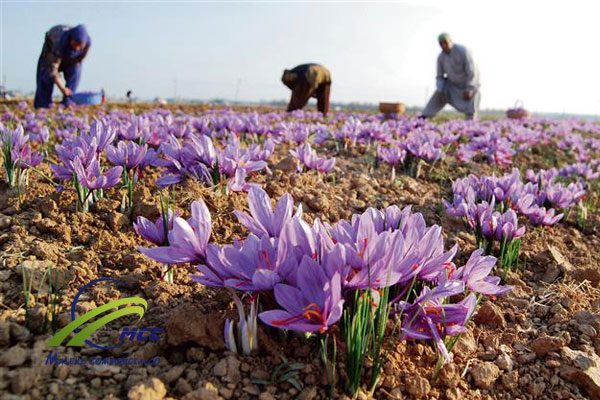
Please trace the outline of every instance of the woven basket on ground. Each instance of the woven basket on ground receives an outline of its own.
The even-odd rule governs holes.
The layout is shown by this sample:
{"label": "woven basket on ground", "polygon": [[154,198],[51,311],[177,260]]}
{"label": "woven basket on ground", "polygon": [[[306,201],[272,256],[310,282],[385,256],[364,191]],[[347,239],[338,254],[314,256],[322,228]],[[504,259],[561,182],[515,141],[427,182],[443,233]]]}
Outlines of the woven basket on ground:
{"label": "woven basket on ground", "polygon": [[379,108],[380,112],[387,115],[392,114],[397,114],[399,115],[404,113],[405,111],[405,105],[402,103],[388,103],[380,102],[379,104]]}
{"label": "woven basket on ground", "polygon": [[506,112],[507,117],[513,119],[525,119],[529,117],[530,115],[529,111],[526,110],[523,106],[523,102],[518,100],[515,104],[514,108],[508,109]]}

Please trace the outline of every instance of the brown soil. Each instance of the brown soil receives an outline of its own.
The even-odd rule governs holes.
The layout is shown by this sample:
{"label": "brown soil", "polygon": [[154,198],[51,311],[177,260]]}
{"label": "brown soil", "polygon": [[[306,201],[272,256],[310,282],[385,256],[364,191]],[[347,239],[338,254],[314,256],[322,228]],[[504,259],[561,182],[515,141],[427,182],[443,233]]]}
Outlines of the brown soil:
{"label": "brown soil", "polygon": [[[112,398],[151,399],[164,397],[194,399],[327,399],[325,374],[316,341],[292,335],[284,336],[261,325],[259,355],[246,358],[225,352],[222,336],[222,323],[225,316],[235,316],[233,303],[225,291],[204,288],[191,280],[193,266],[176,267],[173,285],[160,281],[159,265],[140,254],[135,248],[147,245],[132,229],[131,221],[119,212],[122,193],[112,190],[86,214],[75,211],[73,194],[55,192],[53,186],[36,174],[30,174],[29,186],[21,192],[0,186],[0,391],[3,399],[22,398],[41,399]],[[592,212],[583,231],[575,226],[573,217],[551,229],[528,227],[521,253],[522,270],[508,276],[514,291],[496,300],[487,300],[455,350],[454,362],[447,364],[434,380],[432,374],[437,358],[432,344],[394,341],[379,386],[372,397],[379,399],[499,399],[528,398],[561,399],[598,398],[600,379],[596,381],[600,347],[600,252],[600,213]],[[294,174],[276,167],[288,154],[287,146],[280,146],[270,161],[271,175],[256,176],[274,200],[286,192],[303,205],[308,221],[318,217],[331,223],[371,207],[412,204],[415,211],[422,212],[429,224],[442,224],[448,246],[459,242],[462,261],[475,249],[474,237],[463,231],[460,223],[442,212],[440,197],[449,193],[452,178],[493,172],[486,163],[458,166],[451,158],[430,170],[425,168],[419,180],[400,175],[394,183],[386,166],[373,170],[371,160],[360,147],[338,156],[334,179],[320,177],[313,173]],[[35,270],[38,282],[48,262],[58,270],[62,285],[59,308],[59,327],[69,324],[71,303],[81,287],[95,278],[108,277],[123,281],[128,287],[97,284],[78,301],[78,314],[121,297],[138,296],[148,300],[148,310],[139,326],[164,327],[160,342],[129,342],[116,350],[104,351],[89,347],[45,347],[52,333],[43,330],[48,299],[43,288],[35,287],[30,298],[29,329],[26,323],[21,269]],[[247,234],[231,212],[246,208],[246,194],[233,193],[228,196],[191,181],[176,188],[177,209],[187,218],[191,201],[202,198],[207,204],[214,220],[213,243],[228,243]],[[68,357],[161,357],[159,366],[45,366],[49,352]],[[159,213],[154,172],[146,175],[136,194],[136,214],[155,219]],[[284,356],[289,363],[302,363],[297,377],[301,391],[288,382],[259,384],[255,381],[267,381]],[[551,146],[517,158],[515,167],[549,167],[547,153],[556,149]],[[119,339],[120,328],[133,320],[124,320],[98,332],[91,339],[100,344]],[[344,399],[344,365],[340,355],[338,383],[335,396]],[[203,109],[184,107],[185,112],[200,113]],[[40,168],[51,177],[47,162]]]}

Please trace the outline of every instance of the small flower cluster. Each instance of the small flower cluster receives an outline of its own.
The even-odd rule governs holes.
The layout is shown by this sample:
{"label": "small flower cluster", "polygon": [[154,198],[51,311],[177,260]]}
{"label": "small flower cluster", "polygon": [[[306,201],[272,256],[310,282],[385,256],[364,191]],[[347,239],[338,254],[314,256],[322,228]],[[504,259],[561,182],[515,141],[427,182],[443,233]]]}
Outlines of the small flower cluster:
{"label": "small flower cluster", "polygon": [[471,226],[476,224],[483,212],[482,207],[486,210],[487,215],[497,207],[503,210],[511,209],[522,215],[526,216],[532,224],[550,226],[555,224],[562,218],[563,214],[556,215],[555,208],[568,209],[577,203],[585,194],[585,188],[581,182],[574,182],[568,185],[553,180],[558,176],[557,170],[539,171],[537,174],[530,170],[525,174],[529,182],[523,183],[518,169],[513,169],[512,173],[500,177],[492,176],[480,176],[470,175],[465,178],[456,180],[453,184],[453,203],[444,200],[447,211],[450,215],[465,217]]}
{"label": "small flower cluster", "polygon": [[56,179],[71,182],[78,196],[78,203],[83,211],[87,211],[91,203],[102,196],[102,190],[112,187],[118,184],[123,172],[123,166],[116,166],[105,171],[101,168],[101,157],[106,148],[115,140],[116,133],[111,127],[95,120],[91,126],[89,133],[83,133],[71,139],[66,139],[60,144],[55,144],[55,151],[62,164],[50,164]]}
{"label": "small flower cluster", "polygon": [[192,134],[182,141],[174,137],[162,143],[159,149],[159,153],[163,158],[157,161],[156,165],[165,168],[163,175],[156,181],[157,186],[166,187],[181,182],[188,178],[202,182],[207,185],[225,184],[228,189],[234,191],[245,191],[253,185],[246,182],[247,174],[265,169],[268,165],[264,160],[269,158],[274,149],[274,143],[266,140],[263,146],[256,145],[249,147],[243,147],[235,135],[230,136],[222,149],[215,146],[210,136]]}
{"label": "small flower cluster", "polygon": [[401,147],[397,145],[393,145],[389,147],[377,146],[377,158],[387,164],[391,167],[392,171],[391,179],[394,180],[396,173],[396,165],[403,164],[406,156],[406,150]]}
{"label": "small flower cluster", "polygon": [[28,142],[29,136],[25,134],[22,125],[19,125],[13,130],[1,124],[0,125],[0,145],[3,161],[3,165],[6,175],[6,182],[11,186],[17,186],[21,184],[23,174],[29,168],[34,167],[41,163],[44,157],[43,153],[39,152],[33,152]]}
{"label": "small flower cluster", "polygon": [[600,172],[599,168],[600,164],[600,160],[594,160],[589,163],[578,163],[567,165],[562,168],[558,171],[558,175],[562,177],[571,178],[575,177],[581,179],[585,181],[590,181],[597,180],[600,176]]}
{"label": "small flower cluster", "polygon": [[438,132],[431,130],[417,130],[408,136],[402,146],[415,158],[421,159],[429,163],[433,163],[437,160],[442,159],[445,155],[445,151],[441,148],[451,143],[456,139],[454,137],[442,136]]}
{"label": "small flower cluster", "polygon": [[506,166],[512,164],[512,158],[516,153],[510,140],[504,136],[497,130],[484,130],[478,135],[472,137],[469,143],[460,145],[457,151],[457,158],[462,162],[470,162],[475,155],[483,155],[489,163],[496,164],[502,166]]}
{"label": "small flower cluster", "polygon": [[309,144],[305,144],[296,148],[297,149],[290,150],[290,154],[300,161],[301,164],[309,170],[314,169],[321,173],[328,173],[334,168],[336,159],[332,158],[319,157],[316,152]]}

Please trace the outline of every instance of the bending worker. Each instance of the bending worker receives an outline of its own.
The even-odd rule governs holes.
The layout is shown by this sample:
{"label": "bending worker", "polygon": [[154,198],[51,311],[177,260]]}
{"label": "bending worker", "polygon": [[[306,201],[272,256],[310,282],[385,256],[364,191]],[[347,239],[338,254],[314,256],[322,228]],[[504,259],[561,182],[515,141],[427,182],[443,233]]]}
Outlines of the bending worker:
{"label": "bending worker", "polygon": [[[63,94],[63,104],[67,105],[72,103],[69,98],[77,89],[80,79],[83,60],[86,56],[91,46],[91,40],[84,25],[73,27],[65,25],[57,25],[46,32],[44,45],[37,65],[37,86],[34,104],[34,108],[48,108],[52,103],[52,94],[55,83]],[[65,83],[61,81],[60,72],[64,74]]]}
{"label": "bending worker", "polygon": [[438,38],[439,44],[442,49],[437,61],[436,91],[431,98],[421,116],[429,118],[434,116],[448,103],[460,112],[465,114],[467,119],[478,119],[480,92],[479,71],[468,49],[461,45],[455,44],[447,33],[441,33]]}
{"label": "bending worker", "polygon": [[285,70],[282,77],[282,82],[293,91],[291,97],[287,111],[291,111],[303,108],[308,102],[311,97],[317,98],[317,109],[324,114],[327,114],[329,110],[329,100],[331,84],[331,78],[329,70],[318,64],[302,64],[290,70]]}

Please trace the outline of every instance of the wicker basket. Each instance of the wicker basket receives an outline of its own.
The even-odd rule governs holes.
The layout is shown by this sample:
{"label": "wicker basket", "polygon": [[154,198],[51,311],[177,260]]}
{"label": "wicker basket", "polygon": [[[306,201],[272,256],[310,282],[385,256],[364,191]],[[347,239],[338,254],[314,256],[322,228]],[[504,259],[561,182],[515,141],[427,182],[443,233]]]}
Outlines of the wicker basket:
{"label": "wicker basket", "polygon": [[396,114],[399,115],[404,113],[405,111],[405,105],[402,103],[388,103],[380,102],[379,105],[379,109],[381,113],[388,115],[392,114]]}
{"label": "wicker basket", "polygon": [[515,104],[514,108],[508,109],[506,112],[507,117],[511,119],[525,119],[529,117],[530,115],[529,111],[526,110],[523,106],[523,102],[518,100]]}

